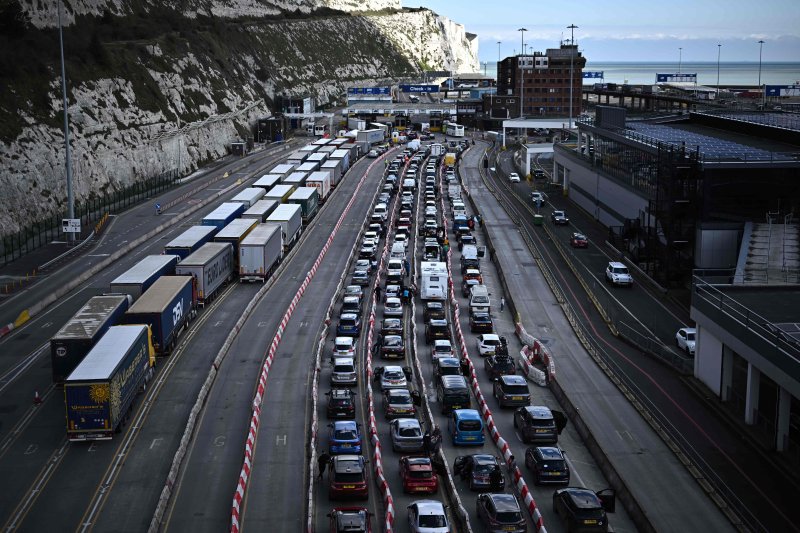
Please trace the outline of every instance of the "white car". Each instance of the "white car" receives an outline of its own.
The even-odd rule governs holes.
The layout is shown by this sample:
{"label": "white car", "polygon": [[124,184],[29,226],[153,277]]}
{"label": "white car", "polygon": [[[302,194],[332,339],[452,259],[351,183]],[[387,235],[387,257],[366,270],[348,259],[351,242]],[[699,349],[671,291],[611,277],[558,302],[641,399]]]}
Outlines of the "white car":
{"label": "white car", "polygon": [[497,349],[501,344],[499,335],[495,334],[482,334],[477,336],[477,346],[480,357],[494,355]]}
{"label": "white car", "polygon": [[434,340],[434,344],[431,350],[431,359],[434,360],[438,358],[445,357],[451,358],[455,357],[450,340],[440,339]]}
{"label": "white car", "polygon": [[518,174],[514,172],[513,172],[509,174],[509,181],[512,183],[518,183],[520,182],[520,178]]}
{"label": "white car", "polygon": [[538,202],[540,206],[544,206],[546,202],[544,193],[536,191],[535,191],[531,193],[531,201],[535,204]]}
{"label": "white car", "polygon": [[333,356],[336,357],[355,357],[355,341],[353,337],[345,336],[335,337],[334,343]]}
{"label": "white car", "polygon": [[400,298],[391,297],[386,299],[384,306],[384,316],[396,316],[403,317],[403,309],[402,304]]}
{"label": "white car", "polygon": [[[407,251],[408,244],[408,240],[407,235],[403,234],[397,234],[394,239],[394,243],[398,243],[399,242],[403,244]],[[410,220],[409,223],[410,225]]]}
{"label": "white car", "polygon": [[607,281],[614,285],[623,286],[632,286],[633,280],[627,267],[623,263],[617,262],[609,262],[606,269],[605,273]]}
{"label": "white car", "polygon": [[678,348],[684,350],[689,356],[694,356],[695,352],[696,334],[696,329],[694,328],[685,327],[678,330],[676,334],[676,343]]}
{"label": "white car", "polygon": [[381,391],[396,388],[407,388],[408,383],[407,382],[406,376],[401,366],[385,366],[380,376]]}
{"label": "white car", "polygon": [[407,506],[409,529],[412,533],[450,533],[450,528],[444,506],[441,502],[434,500],[418,500]]}

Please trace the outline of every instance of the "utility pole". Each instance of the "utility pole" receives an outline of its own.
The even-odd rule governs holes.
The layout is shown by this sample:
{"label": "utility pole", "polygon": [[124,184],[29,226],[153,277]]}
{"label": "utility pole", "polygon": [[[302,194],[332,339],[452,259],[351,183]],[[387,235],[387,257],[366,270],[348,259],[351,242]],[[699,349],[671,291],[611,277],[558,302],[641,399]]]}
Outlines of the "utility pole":
{"label": "utility pole", "polygon": [[682,73],[681,72],[682,58],[682,47],[679,47],[679,55],[678,74]]}
{"label": "utility pole", "polygon": [[720,67],[721,47],[721,43],[718,43],[718,51],[717,72],[717,90],[716,97],[717,101],[719,100],[720,82]]}
{"label": "utility pole", "polygon": [[[65,163],[68,209],[68,219],[74,219],[74,199],[72,181],[72,171],[69,134],[68,107],[64,55],[62,22],[61,19],[62,1],[59,0],[58,7],[58,16],[59,38],[61,67],[62,87],[62,101],[64,118],[65,158]],[[75,240],[75,235],[72,231],[67,234],[70,244]]]}
{"label": "utility pole", "polygon": [[[524,119],[524,109],[523,105],[524,99],[524,89],[523,60],[523,56],[521,54],[518,64],[520,79],[520,119]],[[524,32],[528,30],[525,28],[520,28],[517,30],[521,32],[521,51],[524,46]]]}
{"label": "utility pole", "polygon": [[574,29],[578,28],[576,25],[572,24],[566,28],[571,29],[571,39],[570,44],[571,48],[570,53],[570,91],[569,114],[569,132],[571,132],[573,115],[573,96],[574,74],[574,56],[577,49],[574,43]]}
{"label": "utility pole", "polygon": [[758,86],[762,91],[762,110],[765,105],[765,92],[762,88],[761,81],[762,59],[762,55],[763,45],[766,42],[763,40],[759,40],[758,42],[760,46],[759,51],[759,61],[758,82]]}

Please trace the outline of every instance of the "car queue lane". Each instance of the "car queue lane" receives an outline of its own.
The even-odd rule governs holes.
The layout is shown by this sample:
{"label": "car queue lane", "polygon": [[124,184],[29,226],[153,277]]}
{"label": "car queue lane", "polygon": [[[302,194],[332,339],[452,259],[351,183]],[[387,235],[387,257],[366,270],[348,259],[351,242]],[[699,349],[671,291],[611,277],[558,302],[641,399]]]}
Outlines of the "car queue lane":
{"label": "car queue lane", "polygon": [[[537,242],[537,258],[549,266],[578,322],[609,351],[631,364],[628,371],[643,376],[641,365],[648,361],[622,341],[611,336],[605,338],[607,327],[583,294],[580,287],[571,275],[567,276],[550,248],[513,197],[504,196],[501,180],[488,180],[491,187],[496,188],[504,205],[521,225],[522,233],[506,231],[502,224],[495,225],[494,221],[509,220],[509,216],[482,181],[477,157],[466,164],[465,182],[487,223],[486,228],[496,248],[505,279],[523,323],[529,333],[545,341],[555,360],[558,385],[581,412],[596,441],[635,496],[651,521],[659,527],[670,529],[686,528],[728,530],[730,525],[718,508],[707,498],[676,457],[598,367],[590,362],[583,346],[573,334],[566,334],[571,328],[558,301],[530,255],[521,261],[531,265],[524,277],[515,275],[518,269],[506,254],[508,249],[526,248],[522,235]],[[641,382],[657,391],[654,395],[663,397],[663,386],[650,378],[646,378]],[[674,408],[666,413],[666,420],[687,416]],[[675,489],[664,494],[662,486],[671,486]],[[687,512],[677,515],[673,511],[683,507]],[[629,380],[628,373],[618,373],[621,379]],[[648,401],[648,395],[642,395],[643,401]]]}
{"label": "car queue lane", "polygon": [[[276,280],[274,286],[259,303],[237,339],[210,392],[203,415],[199,420],[162,528],[178,531],[215,531],[230,528],[232,499],[242,464],[243,452],[251,415],[252,402],[262,362],[282,316],[330,234],[330,230],[354,193],[358,181],[369,163],[360,160],[339,185],[306,234],[294,258]],[[293,452],[291,464],[278,465],[271,474],[286,480],[287,485],[272,487],[282,499],[290,499],[285,512],[301,517],[305,504],[305,480],[302,474],[305,463],[305,423],[295,421],[286,428],[286,446]],[[312,363],[307,354],[294,354],[289,344],[281,344],[268,380],[266,391],[283,378],[306,383],[294,373],[310,372]],[[270,413],[269,403],[265,401],[261,413]],[[273,440],[270,444],[284,446],[282,441]],[[303,402],[296,412],[306,412]]]}
{"label": "car queue lane", "polygon": [[[591,324],[592,332],[618,374],[689,459],[702,477],[736,515],[754,529],[780,530],[795,526],[800,518],[800,508],[793,505],[790,495],[797,491],[797,485],[784,471],[766,458],[763,449],[751,445],[743,446],[740,431],[722,418],[707,404],[704,396],[697,394],[698,386],[693,378],[683,376],[652,356],[642,356],[641,351],[612,336],[592,308],[588,308],[585,320]],[[669,322],[669,316],[660,315],[656,320],[651,310],[659,308],[661,297],[645,290],[646,282],[638,284],[634,276],[634,289],[600,286],[632,309],[636,306],[637,315],[647,317],[642,321],[661,332],[667,345],[674,346],[674,335],[680,322]],[[583,212],[575,208],[572,217],[592,238],[591,247],[603,241],[604,231]],[[543,260],[550,261],[545,242],[526,217],[521,217],[531,229],[533,237],[540,240]],[[563,261],[559,258],[551,263],[557,276],[563,277]],[[684,313],[674,301],[667,299],[663,303],[676,311],[678,316]],[[577,310],[578,303],[568,290],[567,296]],[[574,256],[581,261],[584,250],[576,250]],[[566,276],[565,283],[577,284],[571,276]],[[517,199],[508,198],[509,205],[519,205]],[[575,286],[575,295],[583,294],[583,289]],[[604,268],[604,263],[594,269]]]}

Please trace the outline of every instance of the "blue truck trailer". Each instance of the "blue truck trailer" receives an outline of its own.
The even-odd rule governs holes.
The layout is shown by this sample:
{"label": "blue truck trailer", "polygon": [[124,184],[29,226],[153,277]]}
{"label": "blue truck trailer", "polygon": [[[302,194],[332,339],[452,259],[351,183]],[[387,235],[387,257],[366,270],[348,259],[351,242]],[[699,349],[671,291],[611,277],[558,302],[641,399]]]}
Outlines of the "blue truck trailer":
{"label": "blue truck trailer", "polygon": [[110,440],[118,429],[131,408],[138,393],[152,375],[155,362],[155,353],[152,346],[150,329],[143,325],[112,326],[103,336],[64,382],[64,394],[66,410],[67,438],[71,441]]}
{"label": "blue truck trailer", "polygon": [[176,255],[150,255],[145,257],[135,265],[112,281],[110,285],[111,292],[131,295],[135,300],[151,286],[157,279],[163,275],[171,275],[175,273],[175,269],[180,258]]}
{"label": "blue truck trailer", "polygon": [[211,241],[218,230],[215,226],[201,226],[192,226],[185,231],[166,245],[164,250],[166,255],[177,255],[182,259],[186,257],[198,249],[204,244]]}
{"label": "blue truck trailer", "polygon": [[127,311],[122,319],[123,324],[143,324],[150,327],[152,334],[152,342],[157,355],[166,355],[172,352],[177,342],[178,336],[196,314],[196,282],[192,276],[161,276]]}
{"label": "blue truck trailer", "polygon": [[109,328],[118,323],[133,301],[131,296],[123,294],[101,295],[90,298],[50,340],[52,374],[53,382],[59,384],[64,382],[68,375],[72,372]]}
{"label": "blue truck trailer", "polygon": [[201,224],[205,226],[214,226],[219,230],[225,227],[232,221],[240,216],[247,208],[244,203],[236,202],[226,202],[221,204],[213,211],[203,218]]}

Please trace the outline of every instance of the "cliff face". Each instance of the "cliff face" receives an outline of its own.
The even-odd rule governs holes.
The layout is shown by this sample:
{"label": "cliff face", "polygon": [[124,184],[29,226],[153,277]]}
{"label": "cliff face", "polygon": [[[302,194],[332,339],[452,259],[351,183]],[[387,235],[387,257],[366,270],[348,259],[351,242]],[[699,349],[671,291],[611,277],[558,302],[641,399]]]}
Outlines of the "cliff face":
{"label": "cliff face", "polygon": [[[400,10],[399,0],[351,0],[237,1],[187,0],[168,7],[152,2],[135,5],[128,1],[79,0],[66,2],[65,35],[74,190],[77,202],[177,169],[186,175],[203,163],[226,154],[231,141],[247,134],[257,117],[268,115],[275,95],[313,95],[318,105],[340,100],[348,87],[384,83],[418,75],[421,69],[478,71],[477,49],[462,26],[425,10]],[[54,1],[25,0],[18,6],[30,22],[26,31],[0,32],[0,44],[25,56],[25,46],[55,50],[48,58],[23,64],[4,54],[0,70],[9,70],[0,95],[0,195],[6,208],[0,214],[0,227],[6,235],[49,215],[61,215],[66,205],[60,83]]]}

